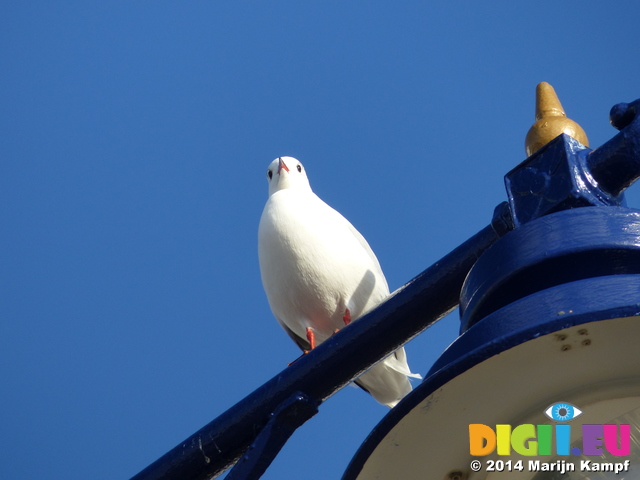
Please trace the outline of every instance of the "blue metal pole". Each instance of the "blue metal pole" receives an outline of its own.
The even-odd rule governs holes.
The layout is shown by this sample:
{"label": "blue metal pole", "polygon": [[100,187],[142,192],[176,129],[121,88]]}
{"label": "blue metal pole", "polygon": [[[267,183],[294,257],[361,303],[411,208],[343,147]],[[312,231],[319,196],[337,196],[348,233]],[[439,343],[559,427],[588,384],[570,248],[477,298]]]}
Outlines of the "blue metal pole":
{"label": "blue metal pole", "polygon": [[588,166],[594,177],[598,179],[600,186],[610,194],[616,196],[638,179],[640,172],[640,117],[638,113],[640,109],[640,99],[630,103],[621,103],[616,105],[611,109],[610,116],[611,124],[621,131],[612,139],[589,154]]}

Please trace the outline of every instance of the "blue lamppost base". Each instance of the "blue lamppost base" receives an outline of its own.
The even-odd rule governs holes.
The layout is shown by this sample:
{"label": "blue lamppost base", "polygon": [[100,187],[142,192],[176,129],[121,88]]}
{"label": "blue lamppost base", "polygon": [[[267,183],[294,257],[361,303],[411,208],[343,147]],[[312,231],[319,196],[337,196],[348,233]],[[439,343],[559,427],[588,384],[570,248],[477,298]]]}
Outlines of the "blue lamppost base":
{"label": "blue lamppost base", "polygon": [[352,461],[343,479],[443,479],[460,474],[469,479],[486,478],[487,472],[470,471],[468,424],[536,424],[553,423],[542,414],[546,407],[558,401],[571,402],[584,411],[584,422],[606,423],[616,417],[640,408],[640,359],[637,344],[640,333],[640,212],[622,207],[584,207],[550,214],[523,225],[500,239],[480,258],[467,277],[461,295],[462,334],[440,357],[421,384],[375,428]]}

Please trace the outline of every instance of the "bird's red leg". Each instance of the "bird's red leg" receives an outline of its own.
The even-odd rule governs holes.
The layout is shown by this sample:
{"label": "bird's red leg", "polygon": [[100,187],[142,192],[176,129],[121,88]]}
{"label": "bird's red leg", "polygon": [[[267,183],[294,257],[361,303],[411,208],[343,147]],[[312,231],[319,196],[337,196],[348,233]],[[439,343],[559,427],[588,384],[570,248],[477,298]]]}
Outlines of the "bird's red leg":
{"label": "bird's red leg", "polygon": [[[345,314],[343,316],[343,321],[345,325],[346,326],[350,324],[352,320],[351,319],[350,311],[347,307],[345,310]],[[334,331],[334,335],[335,334],[341,330],[339,329],[335,329]]]}
{"label": "bird's red leg", "polygon": [[307,329],[306,327],[306,335],[307,339],[309,342],[310,346],[310,350],[303,350],[303,354],[299,357],[293,361],[288,364],[289,367],[303,356],[307,354],[316,347],[315,333],[313,331],[309,326]]}
{"label": "bird's red leg", "polygon": [[351,322],[351,318],[350,311],[347,307],[343,316],[343,321],[345,325],[346,326],[350,324]]}
{"label": "bird's red leg", "polygon": [[310,349],[313,350],[316,346],[315,335],[313,331],[310,327],[306,327],[306,335],[310,345]]}

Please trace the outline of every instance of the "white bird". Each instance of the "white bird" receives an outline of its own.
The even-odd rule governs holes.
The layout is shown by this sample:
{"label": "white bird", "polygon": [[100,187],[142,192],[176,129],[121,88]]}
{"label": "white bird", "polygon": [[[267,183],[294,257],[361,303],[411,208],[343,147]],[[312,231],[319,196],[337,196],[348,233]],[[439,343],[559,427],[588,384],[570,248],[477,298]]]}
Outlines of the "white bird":
{"label": "white bird", "polygon": [[[279,157],[268,166],[269,196],[259,224],[259,258],[262,282],[272,311],[281,326],[305,353],[314,348],[352,320],[356,320],[390,296],[389,289],[378,260],[364,237],[339,213],[324,202],[312,191],[304,167],[293,157]],[[412,389],[408,377],[422,378],[409,370],[404,349],[401,347],[359,377],[355,382],[382,404],[393,407]]]}

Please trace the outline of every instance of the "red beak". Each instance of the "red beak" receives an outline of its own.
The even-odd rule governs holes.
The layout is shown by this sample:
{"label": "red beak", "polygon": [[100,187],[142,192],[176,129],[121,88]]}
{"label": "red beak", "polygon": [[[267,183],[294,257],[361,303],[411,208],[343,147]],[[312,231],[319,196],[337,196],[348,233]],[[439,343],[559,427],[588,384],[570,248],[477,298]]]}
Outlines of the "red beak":
{"label": "red beak", "polygon": [[283,169],[288,172],[289,172],[289,169],[284,162],[280,156],[279,159],[279,163],[277,173],[280,174],[281,169]]}

